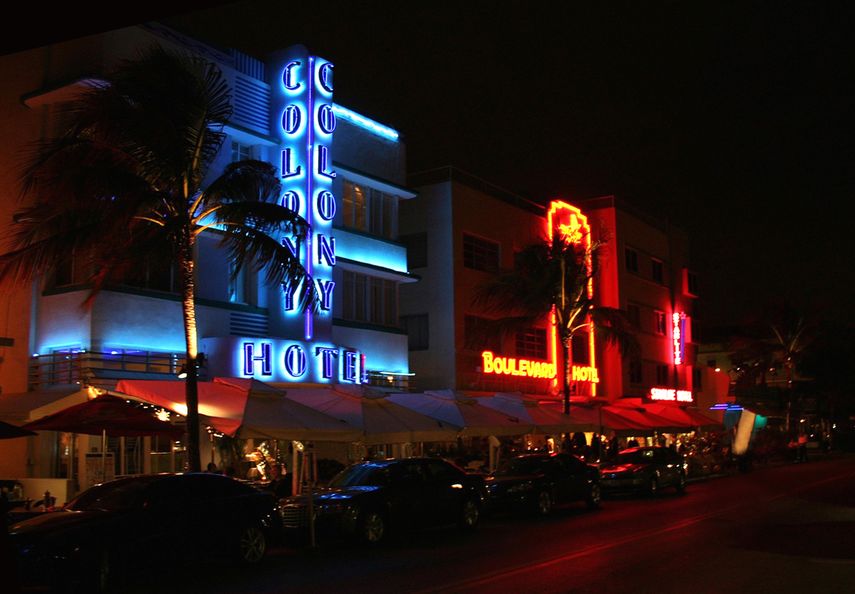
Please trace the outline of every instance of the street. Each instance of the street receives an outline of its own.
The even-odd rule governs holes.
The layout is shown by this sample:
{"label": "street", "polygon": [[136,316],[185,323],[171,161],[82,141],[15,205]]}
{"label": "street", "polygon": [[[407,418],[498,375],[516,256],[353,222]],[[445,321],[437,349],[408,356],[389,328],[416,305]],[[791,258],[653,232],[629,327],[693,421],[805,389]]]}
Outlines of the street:
{"label": "street", "polygon": [[463,534],[452,528],[402,536],[374,550],[343,543],[324,544],[317,550],[276,548],[261,567],[249,570],[225,565],[208,565],[150,574],[136,583],[131,592],[275,593],[422,592],[606,593],[613,592],[850,592],[855,575],[855,459],[852,455],[816,456],[809,463],[763,468],[746,473],[689,484],[685,497],[668,490],[653,499],[628,495],[605,500],[600,510],[591,512],[581,506],[568,506],[546,519],[498,517],[485,520],[474,534]]}

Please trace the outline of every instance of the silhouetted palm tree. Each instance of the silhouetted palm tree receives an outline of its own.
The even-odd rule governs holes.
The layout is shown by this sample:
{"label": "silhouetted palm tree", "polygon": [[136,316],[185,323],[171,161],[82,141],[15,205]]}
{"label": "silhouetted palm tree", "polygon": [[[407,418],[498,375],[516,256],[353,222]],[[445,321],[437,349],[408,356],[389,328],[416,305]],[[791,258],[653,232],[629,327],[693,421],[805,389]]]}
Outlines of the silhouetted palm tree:
{"label": "silhouetted palm tree", "polygon": [[197,368],[198,353],[195,303],[194,250],[198,237],[207,230],[217,233],[235,265],[235,278],[246,265],[265,272],[267,283],[301,282],[300,302],[303,309],[316,306],[315,288],[301,265],[281,243],[282,233],[303,237],[308,224],[279,203],[279,181],[272,164],[251,160],[232,163],[215,179],[208,180],[209,169],[226,137],[222,126],[231,118],[231,93],[217,66],[205,61],[154,47],[133,61],[124,61],[105,80],[63,107],[61,114],[64,133],[39,143],[22,169],[22,194],[27,204],[16,215],[8,252],[0,258],[0,277],[28,282],[72,255],[91,270],[89,304],[102,288],[122,279],[152,261],[169,262],[177,269],[182,301],[187,366],[186,392],[189,471],[200,470]]}
{"label": "silhouetted palm tree", "polygon": [[564,413],[569,414],[573,338],[580,332],[592,330],[625,354],[638,350],[637,343],[624,313],[617,309],[597,306],[588,291],[589,282],[597,275],[603,243],[594,242],[588,247],[582,242],[567,242],[558,234],[551,240],[545,240],[526,247],[516,254],[514,268],[489,279],[476,288],[475,303],[484,306],[501,317],[491,324],[494,329],[502,333],[514,332],[531,327],[554,312],[554,322],[562,348],[565,370],[561,375]]}

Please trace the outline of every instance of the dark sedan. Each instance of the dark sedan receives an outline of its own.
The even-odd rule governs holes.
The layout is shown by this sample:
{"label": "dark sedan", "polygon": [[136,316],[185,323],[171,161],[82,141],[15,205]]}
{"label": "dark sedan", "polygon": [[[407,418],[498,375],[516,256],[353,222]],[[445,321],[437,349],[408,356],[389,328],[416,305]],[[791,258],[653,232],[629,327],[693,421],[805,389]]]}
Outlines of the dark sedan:
{"label": "dark sedan", "polygon": [[665,447],[638,447],[620,451],[615,458],[601,465],[601,484],[604,492],[632,491],[641,492],[654,496],[664,487],[674,487],[679,494],[685,492],[687,464],[681,455]]}
{"label": "dark sedan", "polygon": [[256,563],[264,557],[269,539],[275,537],[280,527],[278,513],[273,496],[231,478],[215,474],[192,473],[136,476],[121,479],[94,486],[80,494],[60,511],[45,513],[10,526],[10,539],[18,557],[21,576],[25,585],[60,587],[85,592],[101,592],[114,589],[130,573],[160,563],[180,562],[190,558],[230,557],[245,563]]}
{"label": "dark sedan", "polygon": [[[471,530],[477,526],[486,497],[483,476],[467,473],[458,467],[441,459],[425,458],[412,458],[358,463],[346,468],[332,479],[327,487],[314,493],[312,501],[316,532],[323,535],[353,537],[370,544],[380,543],[391,531],[456,524],[462,529]],[[284,499],[280,504],[284,528],[293,533],[306,533],[309,518],[307,494]]]}
{"label": "dark sedan", "polygon": [[487,478],[490,506],[493,511],[513,510],[530,511],[544,516],[550,514],[554,506],[583,500],[591,509],[600,505],[600,491],[598,468],[587,464],[575,456],[562,454],[527,454],[508,459],[501,463],[495,472]]}

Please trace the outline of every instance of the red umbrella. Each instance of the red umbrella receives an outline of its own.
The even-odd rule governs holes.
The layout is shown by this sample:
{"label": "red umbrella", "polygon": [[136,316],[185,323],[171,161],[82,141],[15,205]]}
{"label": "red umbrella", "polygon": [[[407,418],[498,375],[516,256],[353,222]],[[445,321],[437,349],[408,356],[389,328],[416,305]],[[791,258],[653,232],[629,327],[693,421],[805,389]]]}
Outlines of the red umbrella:
{"label": "red umbrella", "polygon": [[36,435],[36,433],[32,431],[7,423],[0,421],[0,439],[6,439],[29,436]]}
{"label": "red umbrella", "polygon": [[24,425],[23,429],[36,430],[48,430],[116,437],[124,436],[129,437],[157,435],[165,435],[177,440],[183,433],[183,428],[175,426],[168,422],[158,419],[152,412],[121,398],[109,395],[105,395],[73,406]]}

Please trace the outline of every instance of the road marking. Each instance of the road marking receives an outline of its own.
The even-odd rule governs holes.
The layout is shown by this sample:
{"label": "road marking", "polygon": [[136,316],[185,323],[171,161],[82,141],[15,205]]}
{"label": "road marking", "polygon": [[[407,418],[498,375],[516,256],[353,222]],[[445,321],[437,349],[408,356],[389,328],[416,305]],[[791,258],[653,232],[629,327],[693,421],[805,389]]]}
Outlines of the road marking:
{"label": "road marking", "polygon": [[602,544],[589,546],[573,552],[559,554],[551,558],[531,563],[525,563],[509,568],[505,568],[474,578],[469,578],[452,583],[413,592],[413,594],[425,594],[435,592],[444,592],[481,587],[491,582],[540,569],[625,545],[629,543],[683,529],[710,518],[725,515],[739,508],[767,503],[831,482],[855,476],[855,472],[851,471],[805,485],[801,485],[789,491],[777,494],[763,500],[751,500],[738,503],[710,512],[682,520],[664,528],[652,529],[632,534],[617,540]]}

